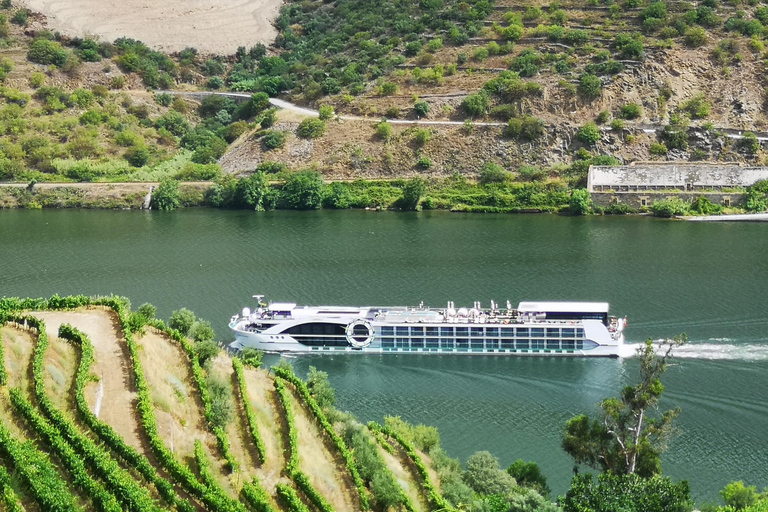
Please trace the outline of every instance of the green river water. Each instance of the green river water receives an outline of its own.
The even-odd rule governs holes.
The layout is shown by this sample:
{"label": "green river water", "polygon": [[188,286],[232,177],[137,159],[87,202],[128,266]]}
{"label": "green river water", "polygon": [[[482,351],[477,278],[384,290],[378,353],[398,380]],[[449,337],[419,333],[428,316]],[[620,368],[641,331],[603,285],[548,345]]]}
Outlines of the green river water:
{"label": "green river water", "polygon": [[[212,322],[221,340],[231,340],[225,326],[230,316],[251,303],[251,294],[261,293],[273,300],[336,305],[444,305],[449,300],[469,306],[475,301],[568,300],[609,301],[615,314],[629,317],[628,340],[636,342],[687,333],[691,341],[665,376],[664,407],[680,406],[679,433],[663,458],[665,475],[689,480],[696,500],[716,500],[720,489],[733,479],[761,488],[768,486],[768,223],[692,223],[633,217],[568,218],[549,215],[475,215],[438,212],[406,213],[335,211],[263,213],[196,209],[170,213],[129,211],[0,211],[0,296],[49,296],[53,294],[117,294],[129,297],[135,306],[148,301],[157,306],[159,316],[167,319],[172,310],[184,306]],[[341,408],[354,412],[362,421],[381,420],[385,413],[439,427],[446,450],[463,461],[476,450],[491,450],[506,468],[517,457],[538,462],[556,493],[564,493],[572,474],[572,461],[559,448],[563,423],[574,414],[593,411],[600,398],[615,395],[636,370],[631,360],[490,357],[486,356],[303,356],[292,361],[303,376],[311,365],[328,372]]]}

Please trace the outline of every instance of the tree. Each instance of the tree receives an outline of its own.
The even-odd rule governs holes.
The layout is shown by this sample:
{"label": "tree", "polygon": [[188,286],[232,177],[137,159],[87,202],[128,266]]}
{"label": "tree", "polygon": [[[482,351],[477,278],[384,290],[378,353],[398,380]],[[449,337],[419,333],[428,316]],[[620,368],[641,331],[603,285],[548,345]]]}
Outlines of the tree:
{"label": "tree", "polygon": [[198,358],[198,360],[201,365],[217,356],[221,350],[221,348],[215,340],[211,339],[195,343],[194,350]]}
{"label": "tree", "polygon": [[576,189],[572,191],[569,203],[569,210],[572,215],[584,215],[588,213],[592,205],[591,197],[589,191],[586,189]]}
{"label": "tree", "polygon": [[67,52],[61,47],[60,43],[41,38],[34,41],[30,46],[27,55],[29,61],[46,65],[55,65],[59,67],[63,66],[66,62],[67,58]]}
{"label": "tree", "polygon": [[307,381],[307,386],[312,396],[321,408],[327,408],[332,407],[335,403],[335,392],[328,379],[328,374],[322,371],[318,371],[315,366],[310,366]]}
{"label": "tree", "polygon": [[170,328],[178,330],[181,334],[187,335],[190,329],[195,322],[196,318],[194,313],[190,310],[186,308],[182,308],[179,310],[173,311],[169,320],[168,325]]}
{"label": "tree", "polygon": [[578,475],[574,476],[571,487],[560,502],[564,512],[689,512],[693,510],[693,502],[690,498],[690,490],[687,480],[675,484],[668,478],[656,475],[646,479],[636,474],[617,474],[607,472],[600,475],[596,483],[591,474]]}
{"label": "tree", "polygon": [[728,506],[732,507],[736,510],[742,510],[751,506],[757,502],[759,498],[756,486],[750,486],[748,487],[744,485],[743,481],[735,481],[728,484],[724,489],[719,492],[721,496]]}
{"label": "tree", "polygon": [[407,210],[416,210],[422,197],[426,191],[426,182],[420,178],[415,178],[407,181],[403,188],[403,195],[401,201],[402,207]]}
{"label": "tree", "polygon": [[188,334],[194,341],[198,343],[202,342],[213,341],[215,337],[215,333],[209,321],[201,320],[197,320],[192,325],[189,330]]}
{"label": "tree", "polygon": [[468,485],[477,493],[481,495],[501,494],[504,495],[511,491],[516,485],[514,478],[505,471],[501,469],[497,458],[487,451],[479,451],[468,458],[466,465],[466,469],[463,474],[463,480]]}
{"label": "tree", "polygon": [[258,171],[245,178],[238,180],[235,191],[235,199],[238,206],[260,211],[265,209],[265,199],[269,192],[269,184],[266,175],[262,172]]}
{"label": "tree", "polygon": [[178,181],[171,178],[167,178],[162,180],[156,189],[152,192],[151,203],[152,207],[159,210],[175,210],[180,205],[180,198],[178,186]]}
{"label": "tree", "polygon": [[309,209],[316,209],[321,206],[323,194],[323,186],[322,177],[318,172],[310,170],[305,170],[293,174],[281,189],[281,199],[288,208],[304,210]]}
{"label": "tree", "polygon": [[649,477],[661,472],[660,454],[666,449],[666,443],[672,432],[672,422],[679,413],[679,408],[666,411],[653,418],[648,414],[656,409],[664,388],[660,378],[667,368],[673,349],[688,342],[684,333],[672,339],[666,341],[657,349],[649,338],[638,350],[638,358],[640,365],[640,376],[638,384],[625,386],[619,398],[614,397],[602,400],[597,419],[583,414],[574,417],[567,422],[562,446],[567,453],[572,456],[577,464],[584,464],[604,472],[610,471],[617,475],[632,474]]}
{"label": "tree", "polygon": [[548,495],[551,489],[548,487],[546,477],[542,474],[540,469],[534,461],[526,462],[521,459],[517,459],[506,470],[516,481],[518,485],[531,488],[543,494]]}
{"label": "tree", "polygon": [[137,309],[138,313],[148,320],[152,320],[156,317],[157,309],[155,306],[149,303],[144,303]]}

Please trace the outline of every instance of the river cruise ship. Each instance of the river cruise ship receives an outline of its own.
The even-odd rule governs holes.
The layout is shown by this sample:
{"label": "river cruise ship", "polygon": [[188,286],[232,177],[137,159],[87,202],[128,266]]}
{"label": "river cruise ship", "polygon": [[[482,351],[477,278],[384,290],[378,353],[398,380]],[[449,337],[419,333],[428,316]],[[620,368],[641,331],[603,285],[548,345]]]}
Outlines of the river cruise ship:
{"label": "river cruise ship", "polygon": [[229,326],[237,338],[230,346],[235,349],[251,347],[268,352],[286,353],[387,353],[468,354],[570,356],[597,356],[618,357],[626,354],[623,333],[627,319],[609,316],[609,304],[601,302],[520,302],[515,309],[508,300],[503,308],[493,301],[484,309],[478,301],[471,307],[455,307],[452,301],[443,308],[426,307],[422,304],[416,307],[368,307],[298,306],[294,303],[280,302],[262,303],[262,295],[254,295],[258,303],[257,309],[244,308],[241,313],[232,317]]}

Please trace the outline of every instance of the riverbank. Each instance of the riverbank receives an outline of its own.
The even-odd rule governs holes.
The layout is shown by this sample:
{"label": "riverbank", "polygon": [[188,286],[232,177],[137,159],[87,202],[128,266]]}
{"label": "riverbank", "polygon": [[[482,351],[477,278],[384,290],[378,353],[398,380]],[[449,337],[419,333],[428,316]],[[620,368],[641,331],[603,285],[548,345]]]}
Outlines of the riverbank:
{"label": "riverbank", "polygon": [[[25,208],[29,209],[50,208],[127,209],[140,209],[151,188],[157,186],[158,182],[104,183],[46,183],[31,184],[22,183],[0,184],[0,208]],[[204,194],[214,184],[210,182],[184,182],[179,184],[179,191],[182,204],[189,206],[201,205],[204,201]]]}

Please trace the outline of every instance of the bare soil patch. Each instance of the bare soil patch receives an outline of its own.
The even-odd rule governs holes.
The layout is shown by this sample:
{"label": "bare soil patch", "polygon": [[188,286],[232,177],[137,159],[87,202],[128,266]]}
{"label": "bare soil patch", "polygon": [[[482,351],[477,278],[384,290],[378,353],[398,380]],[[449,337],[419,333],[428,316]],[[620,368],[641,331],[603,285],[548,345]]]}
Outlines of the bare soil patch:
{"label": "bare soil patch", "polygon": [[[30,371],[31,359],[34,346],[34,341],[31,333],[9,326],[0,327],[4,352],[4,360],[8,378],[7,389],[17,387],[28,392],[31,384]],[[0,418],[4,419],[4,424],[20,439],[24,439],[23,429],[18,426],[11,418],[15,418],[7,393],[0,393]]]}
{"label": "bare soil patch", "polygon": [[145,450],[140,440],[138,423],[135,416],[135,406],[137,398],[129,365],[129,359],[116,316],[111,311],[94,309],[71,312],[40,312],[34,313],[46,322],[46,327],[51,338],[55,336],[61,324],[67,323],[85,333],[89,338],[94,349],[94,361],[91,371],[100,381],[87,384],[85,391],[87,400],[92,411],[96,404],[96,395],[99,388],[103,394],[98,417],[111,426],[130,445],[140,450]]}
{"label": "bare soil patch", "polygon": [[428,510],[427,506],[425,505],[420,485],[414,481],[412,476],[407,467],[403,465],[402,461],[385,450],[377,443],[377,447],[388,469],[391,471],[397,482],[411,501],[417,511]]}
{"label": "bare soil patch", "polygon": [[265,446],[266,460],[257,473],[262,486],[269,494],[274,494],[275,485],[279,482],[288,483],[286,479],[280,475],[285,464],[283,440],[280,431],[280,417],[276,408],[272,381],[264,371],[249,369],[245,368],[244,372],[247,390],[247,397],[251,403],[258,421],[259,431]]}
{"label": "bare soil patch", "polygon": [[299,444],[300,468],[308,477],[313,487],[338,511],[347,511],[354,512],[356,500],[349,493],[349,489],[354,487],[345,482],[344,474],[347,470],[335,462],[334,454],[330,452],[323,442],[323,434],[313,419],[301,405],[301,403],[292,396],[292,409],[294,414]]}
{"label": "bare soil patch", "polygon": [[186,355],[163,335],[149,329],[145,335],[136,340],[140,347],[139,355],[150,390],[157,418],[159,432],[168,447],[182,459],[194,457],[194,440],[199,439],[208,445],[211,440],[210,435],[205,428],[203,411],[199,404],[199,398],[193,385]]}
{"label": "bare soil patch", "polygon": [[204,53],[233,54],[238,46],[250,46],[260,43],[270,45],[278,34],[272,23],[277,16],[281,0],[169,0],[162,2],[153,2],[146,0],[68,0],[64,2],[56,0],[22,0],[27,7],[46,16],[49,28],[74,36],[84,37],[88,36],[110,41],[120,37],[131,37],[142,41],[153,48],[168,52],[176,52],[188,47],[194,47]]}

